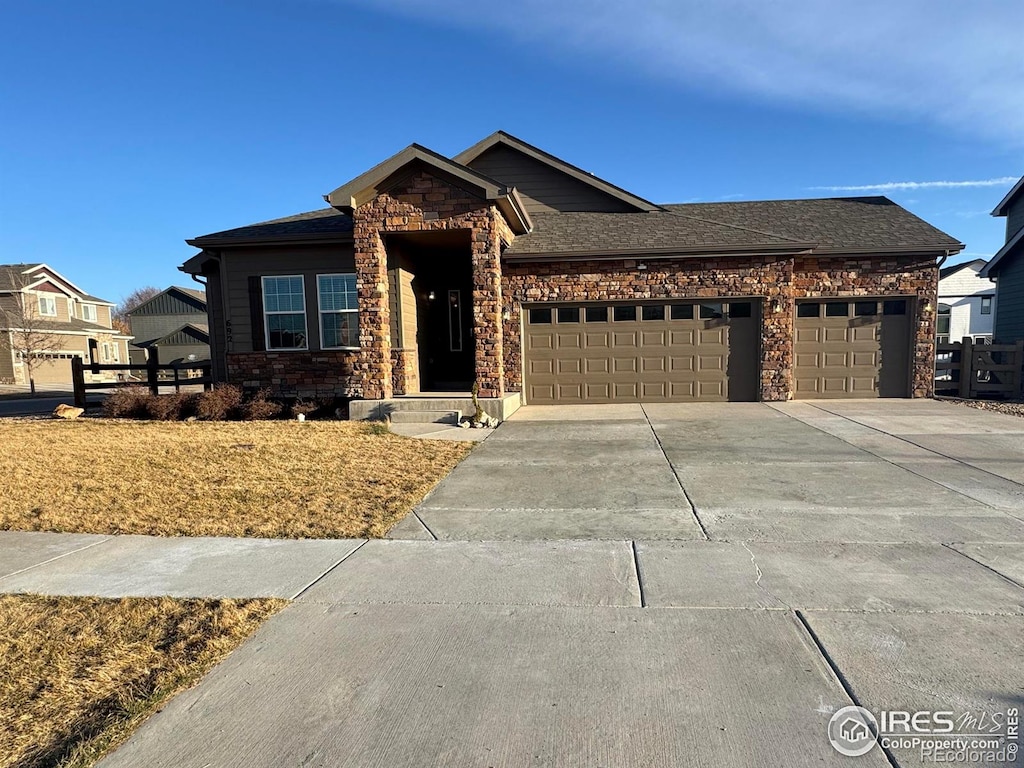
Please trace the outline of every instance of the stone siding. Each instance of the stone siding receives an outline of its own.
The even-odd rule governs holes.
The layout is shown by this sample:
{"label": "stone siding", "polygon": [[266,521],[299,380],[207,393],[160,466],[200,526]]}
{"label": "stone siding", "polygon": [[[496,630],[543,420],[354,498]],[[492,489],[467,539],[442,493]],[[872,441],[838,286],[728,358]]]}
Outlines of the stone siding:
{"label": "stone siding", "polygon": [[505,390],[502,360],[502,341],[500,283],[500,247],[511,239],[507,226],[496,207],[460,188],[428,173],[420,173],[361,206],[354,213],[355,256],[360,313],[360,351],[355,364],[355,374],[367,399],[390,398],[394,393],[393,362],[391,351],[390,312],[387,291],[387,255],[383,237],[386,233],[458,230],[469,230],[471,234],[476,375],[482,397],[501,397]]}
{"label": "stone siding", "polygon": [[228,381],[250,391],[268,389],[276,396],[307,398],[357,397],[362,395],[362,390],[355,374],[355,365],[359,353],[354,351],[320,351],[316,352],[261,352],[229,353],[227,357]]}
{"label": "stone siding", "polygon": [[523,303],[763,297],[760,396],[763,401],[787,400],[793,396],[793,353],[795,301],[802,298],[853,296],[906,296],[918,299],[913,304],[917,313],[915,329],[912,396],[927,397],[932,395],[934,364],[934,327],[938,274],[936,263],[912,257],[867,256],[852,258],[799,258],[771,257],[650,260],[645,271],[636,270],[636,260],[579,261],[505,265],[503,278],[505,383],[508,391],[522,390],[521,307]]}

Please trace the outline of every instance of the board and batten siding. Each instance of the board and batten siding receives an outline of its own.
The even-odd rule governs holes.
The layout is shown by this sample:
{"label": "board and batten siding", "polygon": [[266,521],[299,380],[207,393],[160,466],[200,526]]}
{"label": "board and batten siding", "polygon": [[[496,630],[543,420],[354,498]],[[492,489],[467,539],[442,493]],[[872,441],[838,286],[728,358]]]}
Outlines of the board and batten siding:
{"label": "board and batten siding", "polygon": [[522,199],[524,206],[529,213],[552,211],[630,212],[636,210],[632,206],[507,146],[497,145],[467,164],[473,169],[508,186],[514,186]]}
{"label": "board and batten siding", "polygon": [[205,272],[210,341],[211,373],[214,380],[220,382],[227,380],[227,366],[225,354],[228,348],[227,337],[227,330],[225,325],[224,296],[220,267],[217,261],[207,262],[209,271]]}
{"label": "board and batten siding", "polygon": [[206,311],[185,314],[167,315],[143,315],[130,317],[130,331],[135,344],[146,342],[161,338],[189,323],[200,325],[206,325],[208,320]]}
{"label": "board and batten siding", "polygon": [[1017,197],[1007,209],[1006,224],[1006,241],[1011,240],[1021,228],[1024,228],[1024,193],[1019,193]]}
{"label": "board and batten siding", "polygon": [[319,246],[308,245],[273,248],[249,248],[222,253],[222,269],[226,276],[227,303],[231,330],[231,339],[226,348],[227,353],[252,352],[254,335],[250,299],[250,278],[260,278],[266,276],[301,275],[304,280],[308,345],[310,350],[320,349],[316,277],[320,274],[339,274],[356,272],[353,247],[334,245]]}
{"label": "board and batten siding", "polygon": [[996,343],[1013,343],[1024,338],[1024,253],[1007,254],[999,265],[998,278],[997,305],[995,309],[995,320],[994,339]]}

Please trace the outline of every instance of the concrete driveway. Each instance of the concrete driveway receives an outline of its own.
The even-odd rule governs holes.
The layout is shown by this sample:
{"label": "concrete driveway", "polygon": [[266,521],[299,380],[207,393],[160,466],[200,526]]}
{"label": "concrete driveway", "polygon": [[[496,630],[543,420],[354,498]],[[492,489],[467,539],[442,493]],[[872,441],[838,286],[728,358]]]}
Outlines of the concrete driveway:
{"label": "concrete driveway", "polygon": [[834,403],[627,405],[523,408],[481,445],[392,533],[392,537],[467,540],[542,539],[630,539],[885,542],[1005,541],[1020,538],[1024,505],[1024,420],[934,401],[877,400]]}
{"label": "concrete driveway", "polygon": [[[940,403],[875,402],[524,409],[483,444],[393,534],[410,539],[350,543],[322,553],[322,572],[278,615],[195,688],[174,700],[101,766],[665,766],[923,766],[920,748],[877,746],[855,761],[833,750],[825,731],[834,712],[855,702],[871,710],[950,711],[967,718],[957,732],[995,728],[995,754],[941,755],[947,765],[1022,765],[1017,745],[992,718],[1024,707],[1024,477],[1024,420]],[[45,592],[79,584],[86,557],[115,570],[107,541],[20,569],[0,585]],[[194,582],[168,576],[135,580],[152,589],[196,589]],[[146,568],[145,543],[133,540],[119,572]],[[239,550],[228,582],[244,590],[246,569],[261,566]],[[104,589],[122,576],[93,580]]]}

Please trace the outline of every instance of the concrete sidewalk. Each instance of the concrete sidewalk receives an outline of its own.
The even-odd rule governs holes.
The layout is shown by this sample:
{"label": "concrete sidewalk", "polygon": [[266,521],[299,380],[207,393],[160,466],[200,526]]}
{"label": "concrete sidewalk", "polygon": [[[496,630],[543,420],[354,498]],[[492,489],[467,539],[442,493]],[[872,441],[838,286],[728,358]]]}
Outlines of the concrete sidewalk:
{"label": "concrete sidewalk", "polygon": [[[11,573],[0,579],[0,590],[74,594],[278,595],[297,598],[197,686],[177,697],[100,765],[109,766],[509,766],[846,765],[824,736],[831,712],[856,700],[869,708],[986,710],[1018,704],[1024,687],[1024,544],[925,544],[614,541],[394,541],[286,542],[0,533],[0,560]],[[890,765],[877,748],[859,764]],[[913,754],[896,752],[899,765],[918,765]]]}

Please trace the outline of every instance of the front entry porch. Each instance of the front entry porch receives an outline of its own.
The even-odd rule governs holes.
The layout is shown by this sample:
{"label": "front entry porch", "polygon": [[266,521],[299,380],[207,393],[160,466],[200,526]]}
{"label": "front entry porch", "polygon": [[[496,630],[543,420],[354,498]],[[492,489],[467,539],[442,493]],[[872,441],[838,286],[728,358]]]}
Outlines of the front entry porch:
{"label": "front entry porch", "polygon": [[[445,423],[456,424],[462,419],[472,416],[475,410],[471,394],[466,392],[435,392],[393,397],[388,399],[366,400],[353,400],[349,405],[350,420],[388,420],[398,423]],[[500,397],[478,398],[478,402],[486,414],[500,421],[504,421],[522,406],[521,394],[517,392]]]}

